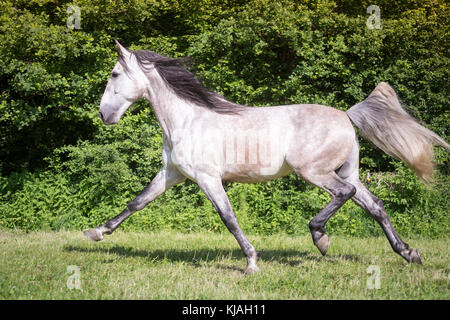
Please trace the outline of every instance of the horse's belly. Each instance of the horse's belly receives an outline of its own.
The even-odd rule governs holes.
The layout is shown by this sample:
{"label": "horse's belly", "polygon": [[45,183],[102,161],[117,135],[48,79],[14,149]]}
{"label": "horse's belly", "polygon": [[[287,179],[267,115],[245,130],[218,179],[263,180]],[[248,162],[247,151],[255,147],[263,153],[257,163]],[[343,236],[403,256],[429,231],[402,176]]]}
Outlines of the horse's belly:
{"label": "horse's belly", "polygon": [[255,183],[273,180],[286,175],[292,172],[292,168],[285,162],[277,163],[278,164],[273,163],[270,165],[246,164],[239,165],[235,165],[226,167],[222,175],[222,180],[229,182]]}

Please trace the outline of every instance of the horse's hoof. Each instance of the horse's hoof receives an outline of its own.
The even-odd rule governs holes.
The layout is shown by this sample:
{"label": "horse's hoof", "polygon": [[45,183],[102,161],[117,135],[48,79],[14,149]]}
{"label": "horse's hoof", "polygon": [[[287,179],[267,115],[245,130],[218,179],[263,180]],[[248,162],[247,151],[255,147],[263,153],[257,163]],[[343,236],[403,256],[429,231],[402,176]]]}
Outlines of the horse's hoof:
{"label": "horse's hoof", "polygon": [[420,255],[417,249],[414,248],[410,250],[410,263],[413,263],[422,264],[421,256]]}
{"label": "horse's hoof", "polygon": [[325,233],[317,242],[315,245],[319,250],[324,257],[328,249],[329,245],[329,238]]}
{"label": "horse's hoof", "polygon": [[245,271],[245,275],[255,274],[256,273],[260,271],[260,269],[255,265],[251,266],[248,266]]}
{"label": "horse's hoof", "polygon": [[93,241],[99,241],[103,240],[103,235],[101,231],[96,228],[92,228],[94,229],[91,229],[84,231],[84,235],[88,238]]}

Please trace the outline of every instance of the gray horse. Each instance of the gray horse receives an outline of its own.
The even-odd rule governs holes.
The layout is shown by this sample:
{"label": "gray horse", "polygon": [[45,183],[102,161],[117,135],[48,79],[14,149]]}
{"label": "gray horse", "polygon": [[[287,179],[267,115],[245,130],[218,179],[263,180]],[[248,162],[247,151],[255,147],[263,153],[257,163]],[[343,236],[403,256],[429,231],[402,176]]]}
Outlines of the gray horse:
{"label": "gray horse", "polygon": [[123,221],[171,187],[182,182],[187,178],[196,182],[210,200],[228,229],[235,237],[247,259],[246,274],[258,271],[257,262],[259,255],[240,228],[222,183],[224,181],[255,183],[283,177],[293,171],[301,178],[327,191],[332,197],[331,202],[310,221],[309,226],[314,243],[324,256],[330,243],[325,228],[327,221],[349,198],[366,210],[378,222],[385,233],[394,251],[409,262],[422,263],[419,252],[401,240],[392,225],[380,199],[371,194],[359,179],[359,145],[353,124],[359,128],[361,134],[388,154],[403,161],[426,182],[430,181],[433,170],[433,144],[450,149],[449,145],[436,134],[422,126],[402,109],[395,92],[388,84],[381,82],[366,99],[345,112],[327,106],[308,104],[254,108],[235,104],[208,90],[175,59],[168,58],[149,51],[130,51],[116,41],[119,58],[112,72],[101,101],[99,114],[105,124],[115,124],[131,104],[142,97],[146,98],[152,106],[163,132],[163,168],[141,194],[128,204],[122,212],[102,225],[84,232],[87,237],[95,241],[103,240],[103,234],[111,234]]}

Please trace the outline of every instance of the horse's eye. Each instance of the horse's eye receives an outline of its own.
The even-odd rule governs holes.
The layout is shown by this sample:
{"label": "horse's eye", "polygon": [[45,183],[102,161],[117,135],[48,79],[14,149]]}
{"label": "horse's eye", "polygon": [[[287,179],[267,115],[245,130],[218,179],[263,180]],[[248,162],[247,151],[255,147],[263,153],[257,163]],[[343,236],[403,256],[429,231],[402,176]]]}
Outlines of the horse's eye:
{"label": "horse's eye", "polygon": [[119,76],[119,73],[115,72],[113,72],[111,76],[113,77],[111,78],[115,78]]}

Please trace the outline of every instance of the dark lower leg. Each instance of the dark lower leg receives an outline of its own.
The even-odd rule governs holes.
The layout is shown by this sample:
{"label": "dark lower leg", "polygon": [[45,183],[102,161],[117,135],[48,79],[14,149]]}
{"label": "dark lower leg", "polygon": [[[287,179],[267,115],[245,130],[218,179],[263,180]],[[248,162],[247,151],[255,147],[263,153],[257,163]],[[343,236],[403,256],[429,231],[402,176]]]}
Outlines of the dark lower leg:
{"label": "dark lower leg", "polygon": [[352,185],[348,183],[341,183],[339,180],[339,183],[335,183],[339,186],[335,187],[326,189],[333,197],[332,201],[315,217],[310,221],[309,226],[311,232],[312,238],[314,243],[322,254],[325,255],[328,249],[329,244],[329,240],[326,234],[325,226],[327,222],[346,201],[351,198],[354,194],[356,189]]}
{"label": "dark lower leg", "polygon": [[206,177],[197,182],[213,205],[219,214],[221,219],[227,228],[233,235],[237,241],[247,259],[247,267],[244,273],[253,273],[259,271],[259,269],[256,264],[259,256],[255,249],[238,225],[237,219],[232,208],[221,182],[222,181],[217,178]]}
{"label": "dark lower leg", "polygon": [[118,215],[111,219],[107,222],[101,226],[84,231],[84,234],[90,239],[94,241],[98,241],[103,240],[103,235],[105,234],[109,235],[113,233],[116,228],[137,210],[132,211],[128,207]]}
{"label": "dark lower leg", "polygon": [[326,233],[325,226],[327,222],[331,217],[350,197],[346,198],[335,198],[322,210],[310,221],[309,226],[315,245],[319,241],[322,236]]}
{"label": "dark lower leg", "polygon": [[127,206],[127,208],[120,213],[120,214],[109,220],[103,225],[101,226],[104,230],[105,235],[106,234],[112,234],[119,226],[121,224],[129,217],[138,210],[133,210],[129,208],[129,206]]}
{"label": "dark lower leg", "polygon": [[101,226],[91,229],[85,231],[84,234],[92,240],[99,241],[103,239],[103,234],[112,234],[116,228],[134,213],[144,208],[146,205],[172,186],[186,180],[178,171],[163,169],[155,177],[149,186],[147,186],[141,194],[128,204],[126,208],[118,215],[111,219]]}
{"label": "dark lower leg", "polygon": [[379,224],[383,230],[393,250],[401,256],[408,262],[422,263],[419,252],[415,249],[411,249],[408,244],[403,241],[398,235],[393,226],[384,208],[384,206],[381,200],[371,195],[374,201],[377,205],[377,207],[372,209],[371,214],[374,218]]}
{"label": "dark lower leg", "polygon": [[159,195],[166,190],[166,187],[162,185],[163,181],[157,176],[148,187],[146,187],[142,193],[127,205],[127,206],[121,213],[109,220],[103,225],[101,227],[104,231],[105,234],[111,234],[116,229],[129,217],[134,213],[138,211],[143,209],[147,204],[155,199]]}
{"label": "dark lower leg", "polygon": [[393,250],[405,259],[406,261],[416,263],[422,263],[420,255],[417,249],[412,248],[399,237],[392,224],[386,212],[382,201],[373,195],[363,186],[361,182],[357,182],[357,192],[353,198],[354,202],[356,203],[368,212],[376,220],[383,230]]}
{"label": "dark lower leg", "polygon": [[237,241],[246,257],[247,261],[247,266],[246,273],[251,273],[255,272],[259,270],[256,263],[259,258],[259,253],[257,253],[253,245],[252,245],[239,226],[235,214],[231,209],[224,211],[217,208],[222,221],[223,221],[227,228],[233,235]]}

